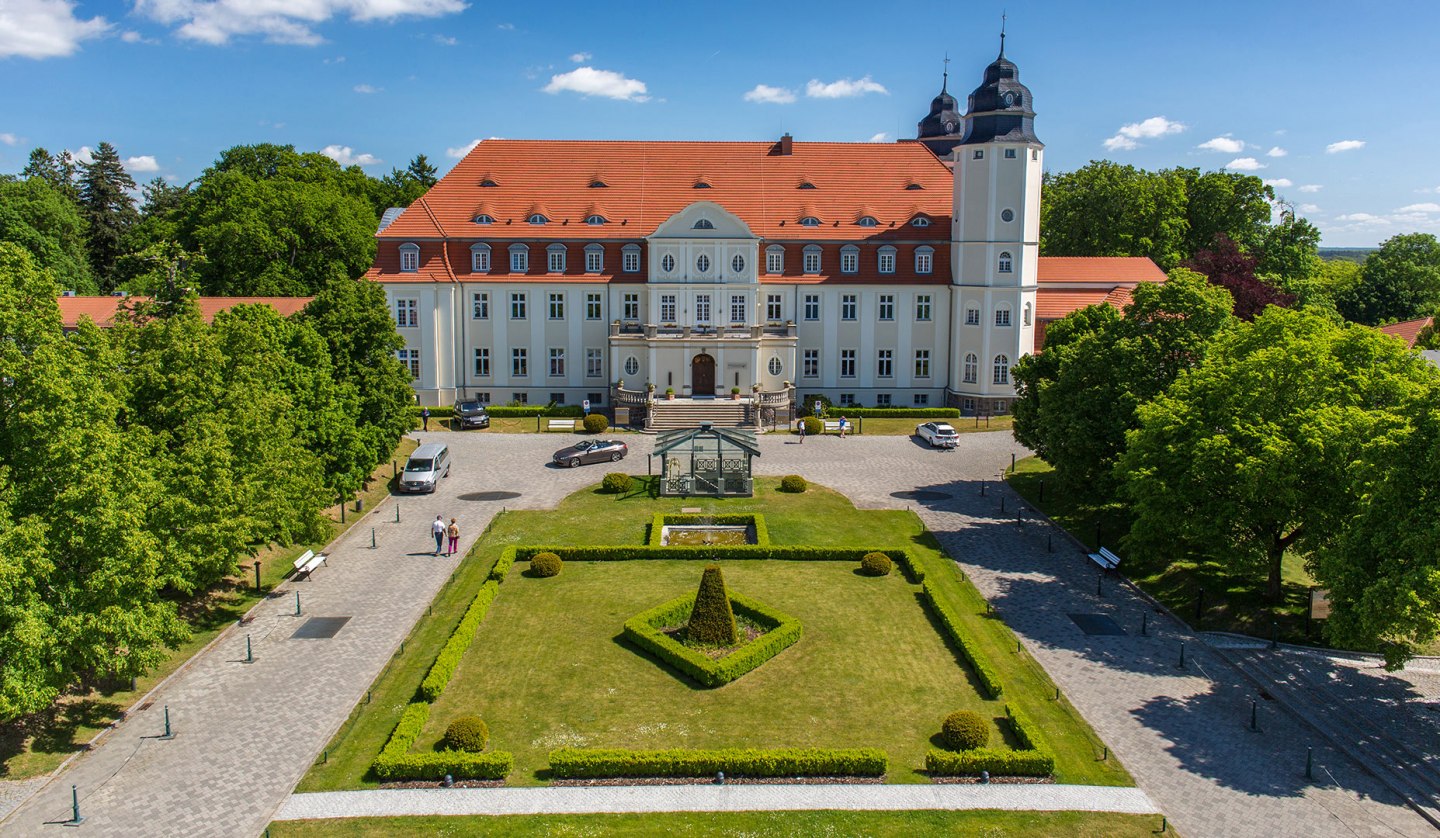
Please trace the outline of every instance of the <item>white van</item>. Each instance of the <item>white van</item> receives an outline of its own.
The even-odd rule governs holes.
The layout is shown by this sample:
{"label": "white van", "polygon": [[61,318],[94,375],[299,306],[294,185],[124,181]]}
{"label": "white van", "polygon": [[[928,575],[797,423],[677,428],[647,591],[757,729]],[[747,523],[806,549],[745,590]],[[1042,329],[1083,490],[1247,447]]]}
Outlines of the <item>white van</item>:
{"label": "white van", "polygon": [[447,446],[441,443],[427,443],[418,447],[410,456],[400,477],[398,490],[405,493],[429,493],[435,491],[439,479],[449,476],[451,458]]}

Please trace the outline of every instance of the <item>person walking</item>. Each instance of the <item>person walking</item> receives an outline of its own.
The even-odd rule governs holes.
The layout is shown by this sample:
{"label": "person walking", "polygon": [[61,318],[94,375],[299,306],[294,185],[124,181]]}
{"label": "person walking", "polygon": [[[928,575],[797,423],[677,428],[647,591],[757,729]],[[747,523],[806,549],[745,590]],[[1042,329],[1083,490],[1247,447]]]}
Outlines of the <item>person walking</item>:
{"label": "person walking", "polygon": [[431,415],[427,405],[421,410],[422,426],[424,431],[428,431],[428,422]]}
{"label": "person walking", "polygon": [[458,552],[458,546],[460,531],[457,522],[455,518],[451,518],[450,523],[447,529],[448,541],[448,548],[447,555],[452,555]]}
{"label": "person walking", "polygon": [[845,416],[842,415],[839,419],[838,430],[840,439],[845,439],[848,426],[848,422]]}
{"label": "person walking", "polygon": [[437,515],[436,519],[431,526],[432,533],[434,537],[436,545],[434,555],[439,556],[443,549],[447,528],[441,515]]}
{"label": "person walking", "polygon": [[799,443],[803,445],[806,435],[806,423],[804,418],[799,419]]}

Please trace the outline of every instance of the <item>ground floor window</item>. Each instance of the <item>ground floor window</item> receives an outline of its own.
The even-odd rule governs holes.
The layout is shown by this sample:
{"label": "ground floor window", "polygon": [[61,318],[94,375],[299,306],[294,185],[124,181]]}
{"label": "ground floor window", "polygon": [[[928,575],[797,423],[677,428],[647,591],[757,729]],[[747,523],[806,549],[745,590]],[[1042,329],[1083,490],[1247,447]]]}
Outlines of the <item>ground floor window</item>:
{"label": "ground floor window", "polygon": [[887,393],[879,393],[875,395],[875,405],[878,407],[889,407],[892,405],[891,394]]}
{"label": "ground floor window", "polygon": [[418,349],[402,349],[397,352],[397,356],[400,361],[409,371],[412,379],[420,379],[420,353]]}
{"label": "ground floor window", "polygon": [[523,405],[528,403],[528,394],[523,392],[512,393],[512,403],[519,405]]}
{"label": "ground floor window", "polygon": [[965,414],[973,414],[975,411],[975,400],[972,398],[965,398],[962,403],[962,409]]}
{"label": "ground floor window", "polygon": [[853,393],[843,393],[839,395],[838,405],[842,407],[855,407],[855,397]]}
{"label": "ground floor window", "polygon": [[565,393],[561,392],[557,393],[549,393],[549,402],[553,404],[560,405],[565,403]]}
{"label": "ground floor window", "polygon": [[811,349],[807,349],[803,351],[803,377],[808,378],[819,378],[819,350]]}
{"label": "ground floor window", "polygon": [[1005,415],[1008,410],[1008,402],[1001,400],[997,400],[994,404],[994,414],[999,415]]}
{"label": "ground floor window", "polygon": [[604,398],[602,393],[594,392],[596,393],[587,393],[586,399],[591,403],[592,410],[603,403]]}
{"label": "ground floor window", "polygon": [[918,393],[913,396],[913,405],[917,407],[925,407],[929,405],[929,395],[924,393]]}

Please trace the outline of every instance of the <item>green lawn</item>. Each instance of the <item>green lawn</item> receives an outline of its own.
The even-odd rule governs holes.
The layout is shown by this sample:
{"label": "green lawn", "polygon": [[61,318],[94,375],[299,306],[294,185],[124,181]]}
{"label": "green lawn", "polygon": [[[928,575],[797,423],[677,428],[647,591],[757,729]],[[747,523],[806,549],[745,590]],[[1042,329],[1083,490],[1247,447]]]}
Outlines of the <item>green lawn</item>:
{"label": "green lawn", "polygon": [[[734,744],[884,747],[892,757],[891,781],[911,782],[943,714],[966,706],[997,716],[1001,703],[981,700],[966,671],[914,598],[918,589],[898,574],[878,580],[857,576],[851,563],[724,561],[728,584],[800,619],[806,630],[800,642],[742,679],[714,691],[691,687],[653,660],[617,642],[624,619],[697,586],[702,563],[639,560],[609,563],[568,562],[561,576],[546,580],[510,573],[457,674],[436,704],[419,748],[437,739],[446,721],[461,712],[478,712],[491,726],[493,747],[517,754],[511,783],[534,783],[547,751],[563,744],[676,747]],[[372,787],[368,767],[501,549],[510,544],[639,544],[653,515],[694,505],[715,512],[763,511],[773,543],[870,545],[911,549],[941,593],[968,624],[1007,687],[1004,699],[1021,707],[1045,730],[1057,757],[1057,778],[1064,782],[1129,785],[1129,777],[1115,760],[1101,761],[1102,745],[1044,674],[1000,621],[986,616],[984,602],[910,511],[859,511],[840,494],[818,487],[799,495],[779,493],[775,478],[757,479],[757,497],[746,499],[653,499],[642,487],[624,497],[583,489],[549,512],[510,512],[496,519],[407,642],[409,653],[397,658],[375,683],[371,703],[360,705],[327,750],[329,756],[301,782],[301,791]]]}
{"label": "green lawn", "polygon": [[933,811],[875,812],[838,811],[576,815],[379,818],[281,822],[272,823],[267,833],[274,838],[384,838],[390,836],[434,835],[509,838],[548,838],[552,836],[608,836],[612,838],[645,838],[656,835],[685,835],[694,838],[749,836],[756,838],[810,838],[814,836],[869,836],[873,838],[911,838],[935,835],[963,835],[987,838],[1047,838],[1061,834],[1070,838],[1149,838],[1159,832],[1160,817],[1098,813],[1064,812],[1060,813],[981,811]]}

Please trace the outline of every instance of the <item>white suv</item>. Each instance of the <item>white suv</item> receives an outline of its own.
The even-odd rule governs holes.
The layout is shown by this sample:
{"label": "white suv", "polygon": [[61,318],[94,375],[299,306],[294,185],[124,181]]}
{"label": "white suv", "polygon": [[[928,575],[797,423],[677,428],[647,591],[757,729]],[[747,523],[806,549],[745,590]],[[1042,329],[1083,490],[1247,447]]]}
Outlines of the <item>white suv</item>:
{"label": "white suv", "polygon": [[928,442],[932,448],[954,449],[958,442],[958,435],[954,428],[947,423],[939,422],[929,422],[917,426],[915,433],[920,439]]}

